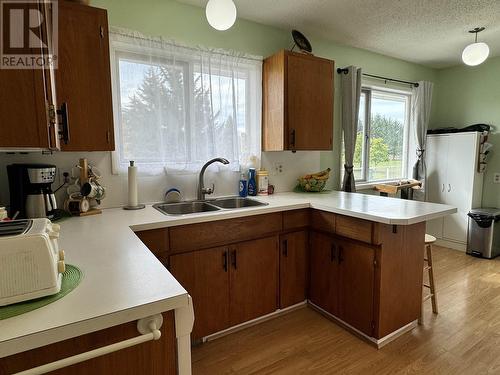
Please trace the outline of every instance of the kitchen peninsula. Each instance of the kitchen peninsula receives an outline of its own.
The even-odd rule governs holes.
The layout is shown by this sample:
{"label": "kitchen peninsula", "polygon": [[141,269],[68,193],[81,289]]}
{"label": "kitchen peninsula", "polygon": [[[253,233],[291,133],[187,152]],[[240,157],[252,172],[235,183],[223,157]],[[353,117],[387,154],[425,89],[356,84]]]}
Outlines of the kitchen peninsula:
{"label": "kitchen peninsula", "polygon": [[[79,266],[86,275],[81,285],[66,297],[46,307],[12,318],[0,321],[0,369],[8,368],[20,371],[55,359],[39,358],[38,362],[22,362],[27,358],[33,358],[48,345],[137,320],[151,315],[172,311],[189,315],[189,293],[193,299],[195,320],[192,338],[196,340],[209,337],[258,318],[271,316],[286,310],[308,304],[362,338],[379,347],[414,327],[419,316],[422,293],[422,276],[425,221],[454,213],[456,209],[450,206],[344,192],[330,192],[318,194],[283,193],[256,199],[265,202],[265,206],[177,216],[166,216],[150,206],[138,211],[108,209],[94,217],[72,218],[61,223],[60,245],[67,253],[67,262]],[[175,340],[174,330],[164,339]],[[24,366],[10,367],[14,359]],[[89,366],[95,359],[78,365]],[[149,252],[139,238],[149,247]]]}

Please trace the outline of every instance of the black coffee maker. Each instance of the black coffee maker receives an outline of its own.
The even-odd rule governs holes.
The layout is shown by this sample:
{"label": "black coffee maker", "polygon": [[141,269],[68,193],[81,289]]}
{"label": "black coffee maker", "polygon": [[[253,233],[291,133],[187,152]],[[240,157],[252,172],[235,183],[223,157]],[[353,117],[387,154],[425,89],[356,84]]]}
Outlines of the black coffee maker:
{"label": "black coffee maker", "polygon": [[19,211],[17,218],[35,218],[44,217],[53,218],[57,208],[55,196],[51,188],[51,186],[55,179],[56,171],[56,166],[48,164],[13,164],[7,166],[7,170],[9,182],[10,198],[10,217],[13,217]]}

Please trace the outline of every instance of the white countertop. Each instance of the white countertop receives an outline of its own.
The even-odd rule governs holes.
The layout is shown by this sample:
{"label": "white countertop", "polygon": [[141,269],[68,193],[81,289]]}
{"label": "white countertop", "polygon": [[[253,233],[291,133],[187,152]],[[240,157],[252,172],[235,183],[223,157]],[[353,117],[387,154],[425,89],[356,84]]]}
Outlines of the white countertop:
{"label": "white countertop", "polygon": [[19,316],[0,321],[0,358],[9,355],[141,318],[188,305],[187,292],[161,264],[132,231],[158,228],[310,207],[327,211],[388,224],[408,225],[455,213],[456,209],[450,206],[360,194],[330,192],[326,193],[282,193],[267,197],[255,197],[269,204],[265,206],[178,216],[166,216],[150,206],[138,211],[126,211],[122,209],[107,209],[100,215],[67,219],[61,223],[60,248],[65,250],[67,263],[77,265],[84,273],[84,278],[79,286],[65,297],[47,306]]}

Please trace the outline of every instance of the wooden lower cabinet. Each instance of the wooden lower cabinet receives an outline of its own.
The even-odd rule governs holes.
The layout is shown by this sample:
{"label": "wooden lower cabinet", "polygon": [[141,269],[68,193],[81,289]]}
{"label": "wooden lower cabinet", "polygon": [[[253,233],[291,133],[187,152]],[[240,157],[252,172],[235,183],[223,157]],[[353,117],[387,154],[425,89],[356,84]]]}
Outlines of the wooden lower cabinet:
{"label": "wooden lower cabinet", "polygon": [[366,334],[372,336],[374,328],[373,313],[374,305],[373,301],[375,269],[374,265],[375,255],[375,248],[362,244],[349,241],[338,241],[338,262],[339,280],[338,284],[339,288],[339,318],[354,327]]}
{"label": "wooden lower cabinet", "polygon": [[164,228],[159,228],[161,229],[156,229],[140,231],[136,232],[135,233],[154,255],[168,268],[169,266],[169,244],[168,229]]}
{"label": "wooden lower cabinet", "polygon": [[306,230],[303,230],[280,235],[280,308],[284,308],[301,302],[306,300],[308,268],[308,234]]}
{"label": "wooden lower cabinet", "polygon": [[226,246],[175,255],[170,256],[170,270],[174,276],[188,292],[192,296],[195,316],[194,327],[193,326],[192,336],[195,340],[229,327],[230,323],[229,316],[229,303],[230,299],[229,290],[229,250]]}
{"label": "wooden lower cabinet", "polygon": [[[173,311],[163,313],[164,320],[161,329],[162,335],[160,340],[148,342],[92,359],[48,373],[52,375],[74,375],[107,374],[134,375],[140,374],[157,375],[173,375],[177,373],[175,325]],[[137,323],[134,321],[73,338],[3,358],[0,358],[0,374],[4,375],[16,373],[22,371],[81,353],[92,350],[138,336]]]}
{"label": "wooden lower cabinet", "polygon": [[310,265],[310,278],[309,299],[316,305],[369,336],[373,334],[374,325],[373,320],[374,270],[375,251],[374,247],[356,242],[337,238],[329,235],[317,232],[311,232]]}
{"label": "wooden lower cabinet", "polygon": [[310,234],[310,273],[309,296],[309,300],[326,311],[336,316],[339,314],[338,301],[338,290],[339,274],[337,258],[337,248],[334,238],[328,235],[313,231]]}
{"label": "wooden lower cabinet", "polygon": [[278,307],[278,278],[279,266],[278,261],[279,257],[278,252],[278,235],[261,239],[239,243],[232,248],[231,257],[230,284],[230,291],[231,301],[230,305],[231,325],[236,325],[241,323],[275,311]]}
{"label": "wooden lower cabinet", "polygon": [[194,306],[195,320],[192,337],[196,340],[224,329],[275,311],[278,305],[278,235],[261,239],[243,242],[228,246],[172,255],[170,259],[170,266],[171,272],[192,297]]}

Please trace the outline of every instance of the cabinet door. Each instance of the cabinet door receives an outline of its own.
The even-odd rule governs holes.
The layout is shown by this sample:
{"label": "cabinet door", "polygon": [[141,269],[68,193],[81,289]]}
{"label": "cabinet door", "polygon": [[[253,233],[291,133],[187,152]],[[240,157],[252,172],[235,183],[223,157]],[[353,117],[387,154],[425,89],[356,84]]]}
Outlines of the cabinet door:
{"label": "cabinet door", "polygon": [[374,279],[374,267],[375,251],[372,247],[353,242],[341,241],[338,246],[339,282],[339,318],[368,335],[372,336]]}
{"label": "cabinet door", "polygon": [[445,203],[446,195],[447,172],[448,162],[449,136],[445,135],[438,135],[436,136],[428,136],[426,144],[425,158],[427,178],[426,180],[427,186],[428,201],[435,203]]}
{"label": "cabinet door", "polygon": [[301,302],[306,299],[308,260],[307,254],[308,244],[308,237],[306,231],[299,231],[286,234],[281,236],[280,241],[281,250],[280,253],[280,308],[284,308]]}
{"label": "cabinet door", "polygon": [[467,214],[472,207],[474,184],[474,179],[478,160],[476,140],[476,134],[472,133],[466,134],[454,134],[449,137],[450,141],[448,152],[447,181],[445,190],[446,198],[443,203],[457,207],[458,212],[443,218],[443,238],[465,243],[466,239],[468,222]]}
{"label": "cabinet door", "polygon": [[[436,136],[428,136],[427,139],[425,158],[427,174],[426,184],[427,196],[427,201],[435,203],[444,203],[446,196],[446,176],[448,157],[449,136],[445,135],[438,135]],[[443,218],[427,221],[427,233],[431,234],[439,238],[443,238]]]}
{"label": "cabinet door", "polygon": [[309,298],[313,303],[334,315],[338,316],[338,291],[337,287],[338,281],[338,274],[337,255],[338,249],[332,237],[316,232],[311,232],[310,237],[310,273]]}
{"label": "cabinet door", "polygon": [[42,70],[14,69],[0,69],[0,80],[1,84],[0,95],[0,147],[16,147],[49,148],[48,121],[46,113],[46,103],[44,89],[44,79]]}
{"label": "cabinet door", "polygon": [[230,309],[231,325],[235,325],[275,311],[278,307],[278,237],[275,236],[262,239],[244,242],[238,244],[232,247],[231,252],[230,291]]}
{"label": "cabinet door", "polygon": [[229,255],[227,247],[215,248],[170,256],[170,270],[174,276],[188,292],[191,296],[193,300],[195,319],[192,335],[193,339],[198,339],[229,327]]}
{"label": "cabinet door", "polygon": [[59,21],[58,68],[56,72],[56,85],[58,105],[66,103],[68,110],[68,124],[70,138],[67,144],[62,143],[61,148],[66,151],[101,151],[114,150],[109,48],[107,16],[106,10],[90,7],[73,2],[59,1]]}
{"label": "cabinet door", "polygon": [[288,149],[295,150],[332,150],[333,132],[333,98],[334,92],[333,77],[334,65],[333,61],[294,53],[287,53],[287,98],[286,105],[287,111],[286,115],[288,142]]}

